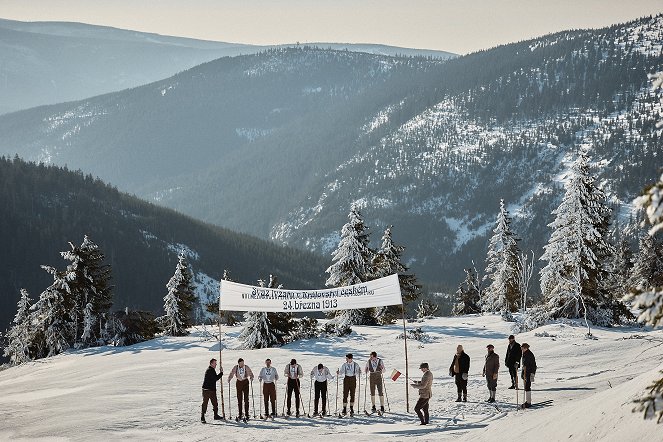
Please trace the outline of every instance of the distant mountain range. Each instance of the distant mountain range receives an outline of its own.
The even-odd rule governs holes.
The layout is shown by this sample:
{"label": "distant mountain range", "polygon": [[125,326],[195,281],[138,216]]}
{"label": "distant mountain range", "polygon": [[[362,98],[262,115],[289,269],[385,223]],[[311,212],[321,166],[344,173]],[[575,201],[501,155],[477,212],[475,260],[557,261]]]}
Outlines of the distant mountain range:
{"label": "distant mountain range", "polygon": [[547,226],[561,197],[568,167],[581,147],[589,150],[600,182],[615,207],[620,230],[632,220],[631,199],[657,177],[663,145],[655,123],[663,112],[659,96],[650,91],[647,73],[662,69],[663,17],[658,15],[603,29],[567,31],[451,59],[397,57],[307,47],[271,49],[261,53],[214,60],[165,79],[140,87],[75,102],[36,108],[0,117],[0,152],[81,170],[97,175],[124,190],[215,224],[330,256],[352,202],[361,207],[376,247],[384,227],[394,223],[394,241],[407,246],[406,258],[422,280],[453,287],[463,278],[462,270],[474,260],[481,269],[487,243],[502,197],[507,201],[522,247],[539,257],[550,233]]}
{"label": "distant mountain range", "polygon": [[[78,23],[56,22],[24,22],[0,19],[0,114],[41,105],[71,101],[137,86],[165,78],[194,66],[220,57],[255,53],[272,47],[198,40],[160,35]],[[318,46],[391,55],[421,55],[446,58],[454,55],[441,51],[422,50],[375,45],[317,43]]]}
{"label": "distant mountain range", "polygon": [[158,314],[163,314],[163,298],[166,294],[166,284],[175,271],[178,253],[184,250],[193,273],[197,292],[202,304],[218,302],[220,278],[227,269],[232,279],[253,284],[260,278],[268,280],[270,274],[274,274],[285,287],[298,288],[320,287],[324,281],[323,273],[327,262],[316,255],[233,232],[197,221],[168,209],[144,202],[79,172],[73,172],[52,166],[38,166],[21,161],[0,158],[0,208],[0,241],[4,250],[0,257],[0,330],[5,330],[15,315],[21,288],[26,288],[34,301],[53,280],[39,265],[48,265],[61,269],[68,265],[59,252],[69,250],[69,242],[80,245],[85,234],[98,244],[106,256],[106,263],[112,266],[112,283],[114,287],[114,310],[128,308],[150,310]]}

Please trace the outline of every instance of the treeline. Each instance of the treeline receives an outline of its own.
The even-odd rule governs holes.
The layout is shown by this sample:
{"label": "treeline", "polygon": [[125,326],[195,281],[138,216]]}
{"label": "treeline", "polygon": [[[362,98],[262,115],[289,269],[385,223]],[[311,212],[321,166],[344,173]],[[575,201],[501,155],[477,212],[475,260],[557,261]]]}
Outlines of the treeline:
{"label": "treeline", "polygon": [[275,272],[290,286],[300,288],[318,287],[321,283],[324,260],[319,256],[274,244],[197,221],[168,209],[158,207],[121,192],[91,176],[61,168],[0,157],[0,205],[3,209],[0,219],[0,237],[4,250],[0,257],[0,329],[6,329],[12,318],[23,287],[32,295],[40,293],[53,282],[48,273],[40,270],[41,265],[59,267],[57,251],[65,249],[70,241],[75,242],[87,235],[104,251],[106,262],[113,270],[113,310],[147,310],[159,315],[162,310],[165,286],[177,261],[177,254],[184,244],[195,253],[190,263],[195,275],[201,273],[217,280],[221,279],[223,269],[229,269],[240,280],[254,280],[260,274]]}

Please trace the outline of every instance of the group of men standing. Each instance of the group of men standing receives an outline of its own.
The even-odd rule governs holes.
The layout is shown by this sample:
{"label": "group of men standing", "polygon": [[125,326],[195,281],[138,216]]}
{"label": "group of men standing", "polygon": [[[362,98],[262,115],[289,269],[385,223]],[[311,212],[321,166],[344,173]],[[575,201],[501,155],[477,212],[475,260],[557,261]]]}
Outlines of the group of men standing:
{"label": "group of men standing", "polygon": [[[531,408],[531,387],[536,371],[535,355],[531,352],[527,343],[521,345],[517,343],[514,336],[510,334],[504,362],[509,370],[511,381],[510,389],[518,389],[518,368],[522,365],[521,377],[524,381],[525,399],[522,408]],[[456,402],[467,402],[467,386],[470,363],[470,357],[465,353],[462,345],[458,345],[449,370],[449,375],[454,377],[458,393]],[[488,344],[482,374],[486,379],[489,397],[485,402],[494,403],[496,394],[498,375],[500,364],[499,357],[494,351],[494,345]]]}
{"label": "group of men standing", "polygon": [[[353,354],[347,353],[345,361],[336,372],[337,379],[343,378],[343,407],[341,415],[346,415],[348,411],[351,416],[355,414],[356,392],[361,372],[359,364],[353,360]],[[255,379],[252,371],[240,357],[237,363],[232,369],[227,380],[229,384],[234,376],[239,414],[238,420],[249,420],[249,401],[250,383]],[[264,419],[277,416],[276,391],[276,383],[279,379],[279,375],[271,360],[266,358],[265,365],[260,371],[258,379],[262,386],[262,393],[265,411]],[[328,381],[335,378],[324,364],[320,363],[311,370],[310,375],[315,394],[313,416],[327,416],[328,394]],[[383,361],[378,357],[376,352],[372,352],[364,369],[370,385],[372,407],[371,412],[376,412],[376,389],[380,405],[380,412],[384,412],[384,386],[383,373],[385,369]],[[295,402],[295,416],[301,416],[300,407],[303,408],[300,379],[304,376],[304,370],[293,358],[282,373],[287,378],[286,385],[287,415],[292,416],[292,397],[294,392]],[[216,394],[216,383],[223,375],[223,371],[216,373],[217,360],[213,358],[205,374],[203,386],[203,397],[201,422],[205,423],[205,415],[209,401],[213,403],[214,419],[223,419],[218,413],[218,402]]]}
{"label": "group of men standing", "polygon": [[[509,370],[511,381],[510,389],[518,389],[518,368],[522,366],[521,377],[524,381],[525,398],[522,408],[531,408],[531,387],[536,371],[536,360],[527,343],[521,345],[516,342],[515,337],[511,334],[504,361]],[[338,389],[338,380],[343,377],[343,407],[340,415],[344,417],[349,412],[350,416],[355,414],[356,392],[361,374],[361,366],[353,360],[353,355],[348,353],[344,362],[336,372]],[[250,383],[254,378],[253,373],[241,357],[228,375],[228,384],[235,377],[239,418],[246,421],[249,417],[249,399]],[[384,363],[373,350],[364,369],[370,387],[371,405],[371,413],[378,412],[376,402],[376,392],[379,399],[380,413],[384,413]],[[313,416],[327,416],[328,396],[328,381],[335,378],[324,364],[320,363],[310,371],[312,386],[315,392],[314,409]],[[262,384],[262,393],[266,418],[277,416],[276,382],[280,379],[277,370],[272,366],[271,359],[267,359],[257,378]],[[293,358],[283,371],[286,380],[287,416],[292,415],[292,397],[294,392],[295,400],[295,414],[298,418],[303,405],[300,380],[304,375],[304,370]],[[454,377],[457,388],[457,402],[467,402],[467,388],[471,358],[466,354],[462,345],[458,345],[449,369],[449,375]],[[423,363],[419,365],[423,373],[422,381],[413,381],[411,386],[419,391],[419,400],[414,408],[423,426],[429,423],[429,403],[433,378],[428,363]],[[208,401],[212,401],[215,419],[223,419],[218,414],[218,404],[216,396],[216,383],[223,375],[223,371],[216,375],[217,359],[212,359],[205,375],[203,386],[203,398],[201,420],[204,424]],[[499,356],[494,352],[494,345],[488,344],[482,374],[486,379],[489,396],[486,402],[495,403],[500,362]]]}

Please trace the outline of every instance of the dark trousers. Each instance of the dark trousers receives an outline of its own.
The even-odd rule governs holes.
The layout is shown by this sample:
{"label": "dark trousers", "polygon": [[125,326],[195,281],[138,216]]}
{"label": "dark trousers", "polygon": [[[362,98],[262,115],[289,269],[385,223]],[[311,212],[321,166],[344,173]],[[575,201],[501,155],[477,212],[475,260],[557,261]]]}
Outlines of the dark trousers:
{"label": "dark trousers", "polygon": [[271,382],[264,382],[263,385],[263,394],[265,413],[267,415],[269,415],[269,404],[271,401],[272,411],[272,415],[276,416],[276,387],[275,383]]}
{"label": "dark trousers", "polygon": [[244,404],[244,414],[248,419],[249,415],[249,381],[250,380],[246,379],[241,381],[238,380],[236,383],[237,397],[239,413],[239,417],[242,417],[242,401]]}
{"label": "dark trousers", "polygon": [[467,385],[468,381],[467,380],[462,378],[462,374],[456,374],[455,377],[455,381],[457,388],[458,396],[460,399],[461,395],[462,394],[466,399],[467,395]]}
{"label": "dark trousers", "polygon": [[414,409],[420,419],[421,423],[425,424],[429,424],[429,398],[423,398],[421,396],[416,404]]}
{"label": "dark trousers", "polygon": [[517,378],[517,368],[514,366],[508,366],[512,384],[513,385],[515,386]]}
{"label": "dark trousers", "polygon": [[287,408],[289,413],[291,410],[291,405],[292,393],[294,389],[295,394],[296,406],[296,410],[298,413],[300,406],[300,383],[299,379],[293,379],[289,378],[287,382]]}
{"label": "dark trousers", "polygon": [[218,413],[218,402],[217,397],[216,390],[207,390],[203,389],[202,392],[203,401],[202,404],[202,412],[203,416],[206,413],[209,401],[211,401],[214,413],[216,416]]}
{"label": "dark trousers", "polygon": [[355,399],[355,395],[357,380],[356,376],[345,376],[343,382],[343,403],[345,407],[348,400],[348,394],[350,397],[350,407],[354,406]]}
{"label": "dark trousers", "polygon": [[318,412],[318,407],[320,398],[322,398],[322,414],[325,415],[326,413],[326,407],[327,385],[327,381],[320,382],[315,380],[314,387],[315,392],[314,413],[317,414]]}

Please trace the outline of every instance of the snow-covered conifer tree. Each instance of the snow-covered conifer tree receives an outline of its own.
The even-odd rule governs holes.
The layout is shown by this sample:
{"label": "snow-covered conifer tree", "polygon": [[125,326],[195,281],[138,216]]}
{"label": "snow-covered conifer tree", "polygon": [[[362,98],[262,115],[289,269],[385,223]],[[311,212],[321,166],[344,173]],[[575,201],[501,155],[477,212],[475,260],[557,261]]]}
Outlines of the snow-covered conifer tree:
{"label": "snow-covered conifer tree", "polygon": [[[375,279],[387,276],[393,274],[398,274],[400,289],[404,305],[415,300],[420,296],[421,287],[418,283],[415,275],[407,273],[409,269],[406,265],[402,263],[402,255],[405,249],[403,246],[394,244],[392,237],[392,225],[385,229],[382,239],[381,247],[374,256],[371,262],[372,267],[371,272],[370,279]],[[402,307],[399,305],[377,307],[375,313],[375,317],[380,324],[389,324],[400,317]]]}
{"label": "snow-covered conifer tree", "polygon": [[[65,298],[65,305],[70,314],[75,332],[75,343],[77,347],[95,345],[100,341],[104,318],[108,315],[112,302],[112,288],[110,284],[111,272],[110,266],[103,263],[105,258],[99,247],[86,234],[80,247],[70,243],[71,250],[61,252],[62,257],[69,262],[66,272],[70,291]],[[98,327],[90,327],[85,334],[86,321],[101,325]],[[89,303],[90,307],[87,317],[85,311]]]}
{"label": "snow-covered conifer tree", "polygon": [[82,342],[89,342],[91,338],[95,331],[96,316],[94,312],[92,303],[88,302],[85,307],[83,313],[83,331],[81,336]]}
{"label": "snow-covered conifer tree", "polygon": [[26,289],[20,289],[21,296],[17,304],[17,312],[10,328],[6,336],[7,341],[7,345],[4,350],[4,356],[9,357],[11,364],[16,365],[32,360],[30,349],[31,337],[30,310],[31,300]]}
{"label": "snow-covered conifer tree", "polygon": [[196,297],[194,293],[194,287],[192,283],[192,277],[183,251],[178,255],[178,263],[174,274],[166,285],[168,292],[164,298],[164,307],[165,315],[157,319],[165,335],[174,336],[182,336],[188,333],[187,329],[192,325],[191,320],[191,315]]}
{"label": "snow-covered conifer tree", "polygon": [[663,245],[654,237],[646,233],[640,237],[639,244],[639,249],[634,261],[630,276],[628,280],[628,288],[639,288],[663,286]]}
{"label": "snow-covered conifer tree", "polygon": [[[371,273],[371,264],[374,253],[369,246],[369,234],[357,206],[353,205],[348,216],[349,220],[342,228],[340,241],[336,250],[333,254],[333,263],[326,271],[329,275],[325,285],[331,287],[337,287],[357,284],[368,281]],[[334,322],[339,325],[339,329],[347,330],[348,326],[374,323],[370,309],[353,309],[351,310],[343,310],[334,312]]]}
{"label": "snow-covered conifer tree", "polygon": [[[649,285],[635,288],[626,298],[633,301],[633,306],[641,310],[638,320],[654,327],[663,326],[663,285]],[[658,232],[663,231],[663,174],[659,181],[645,190],[643,195],[634,201],[635,205],[645,210],[646,217],[651,226],[649,234],[653,236]],[[656,418],[658,423],[663,422],[663,376],[651,384],[647,393],[637,401],[639,405],[638,410],[644,411],[645,418]],[[663,91],[663,71],[652,75],[654,91]],[[658,128],[663,127],[663,119],[657,123]],[[663,102],[663,96],[660,101]]]}
{"label": "snow-covered conifer tree", "polygon": [[[246,312],[244,315],[244,321],[243,328],[239,336],[243,348],[249,349],[269,348],[280,344],[279,337],[273,332],[271,323],[268,312],[257,312]],[[261,278],[258,282],[261,287],[265,287],[265,282]],[[270,278],[270,281],[276,282],[274,279]]]}
{"label": "snow-covered conifer tree", "polygon": [[43,352],[39,356],[52,356],[60,353],[69,348],[74,338],[74,325],[71,321],[71,317],[65,306],[65,298],[71,295],[70,288],[68,282],[69,272],[61,272],[50,266],[41,267],[53,276],[54,281],[40,296],[34,307],[34,321],[43,339],[43,345],[36,344],[36,347],[41,347]]}
{"label": "snow-covered conifer tree", "polygon": [[[541,259],[548,264],[541,270],[541,286],[547,308],[552,318],[563,317],[575,318],[586,314],[592,320],[600,324],[611,321],[612,313],[606,312],[613,307],[603,291],[603,281],[607,273],[604,264],[606,258],[614,253],[614,249],[607,239],[610,215],[611,211],[606,204],[605,194],[595,185],[595,178],[590,174],[588,156],[581,152],[573,166],[571,175],[565,186],[566,191],[562,201],[558,208],[554,210],[555,220],[549,225],[553,231]],[[585,311],[584,303],[590,311]]]}
{"label": "snow-covered conifer tree", "polygon": [[482,310],[486,312],[513,312],[517,310],[521,292],[519,279],[520,267],[520,250],[517,243],[519,240],[511,229],[511,218],[502,198],[500,202],[500,209],[494,230],[488,246],[486,274],[484,278],[490,280],[490,285],[485,289],[481,304]]}
{"label": "snow-covered conifer tree", "polygon": [[[267,314],[271,332],[276,337],[279,344],[287,343],[290,339],[294,326],[293,317],[291,313],[286,313],[270,312]],[[282,288],[282,285],[278,283],[278,278],[275,276],[270,274],[269,281],[266,287],[273,288]],[[262,280],[259,282],[262,287],[266,286]]]}
{"label": "snow-covered conifer tree", "polygon": [[480,297],[480,282],[476,272],[475,272],[473,268],[465,269],[466,277],[464,281],[460,285],[456,293],[456,299],[457,303],[452,307],[452,314],[457,316],[467,314],[480,313],[481,310],[479,305]]}
{"label": "snow-covered conifer tree", "polygon": [[439,306],[427,299],[422,299],[417,307],[416,316],[419,319],[423,319],[434,316],[437,312],[439,310]]}

